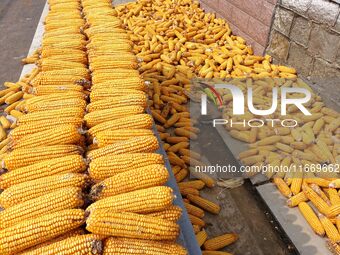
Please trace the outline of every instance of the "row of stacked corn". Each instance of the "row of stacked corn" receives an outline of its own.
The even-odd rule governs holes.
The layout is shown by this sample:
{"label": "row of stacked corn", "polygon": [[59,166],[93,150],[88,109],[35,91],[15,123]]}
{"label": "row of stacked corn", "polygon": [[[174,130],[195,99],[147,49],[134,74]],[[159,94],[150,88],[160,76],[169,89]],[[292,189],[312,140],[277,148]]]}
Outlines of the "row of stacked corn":
{"label": "row of stacked corn", "polygon": [[[2,142],[3,172],[0,178],[0,204],[3,209],[0,213],[0,253],[6,255],[19,254],[74,254],[186,254],[185,249],[174,243],[179,233],[177,221],[181,215],[181,209],[173,204],[172,189],[163,185],[169,177],[161,155],[154,153],[159,144],[151,131],[152,118],[144,113],[146,102],[143,82],[135,69],[135,56],[129,52],[131,45],[119,19],[113,16],[114,12],[108,0],[49,0],[50,11],[45,20],[45,31],[40,51],[24,61],[28,62],[37,61],[38,67],[17,83],[6,83],[10,91],[4,90],[8,98],[20,92],[9,104],[6,111],[9,115],[5,120],[16,117],[15,127],[5,140],[6,131]],[[89,93],[91,103],[87,104],[86,98]],[[91,94],[88,91],[92,77]],[[84,135],[86,127],[89,134]],[[85,191],[90,188],[89,196]],[[82,126],[85,119],[86,126]]]}
{"label": "row of stacked corn", "polygon": [[[272,122],[267,122],[260,128],[239,124],[226,127],[233,138],[249,143],[250,149],[239,154],[242,164],[257,167],[258,172],[265,165],[300,168],[310,167],[310,173],[302,173],[298,176],[283,172],[278,172],[273,180],[285,196],[289,197],[288,206],[300,206],[302,214],[315,230],[316,224],[320,235],[326,234],[335,253],[339,252],[340,248],[337,244],[340,240],[340,223],[336,224],[336,217],[340,211],[338,188],[340,187],[338,178],[329,173],[339,165],[339,129],[340,122],[339,113],[325,106],[320,97],[302,80],[298,79],[294,68],[272,64],[270,56],[255,56],[243,38],[233,35],[227,23],[213,14],[202,11],[198,3],[190,0],[167,1],[149,0],[140,0],[135,3],[119,5],[115,9],[129,31],[131,40],[135,43],[133,51],[142,62],[139,69],[145,80],[150,82],[148,93],[150,106],[166,150],[183,195],[187,197],[184,202],[195,202],[201,188],[214,185],[214,181],[204,176],[198,176],[201,180],[183,182],[190,172],[190,161],[199,164],[200,158],[199,154],[189,150],[189,141],[196,138],[199,131],[195,126],[196,120],[191,118],[186,105],[190,98],[190,78],[197,77],[214,79],[207,81],[212,83],[226,82],[238,86],[245,94],[248,87],[252,87],[254,96],[253,102],[256,109],[268,109],[272,105],[273,87],[296,87],[308,89],[312,94],[311,100],[305,105],[312,115],[304,116],[295,105],[288,107],[288,115],[284,116],[278,111],[265,118],[276,119],[294,119],[299,124],[297,128],[277,126],[272,127]],[[232,114],[232,93],[228,90],[218,90],[223,100],[223,119],[239,122],[260,118],[249,112],[237,117]],[[196,231],[205,225],[204,221],[191,217]],[[204,243],[207,234],[201,233],[198,237],[200,244]],[[314,174],[321,165],[325,174]],[[287,98],[300,98],[300,94],[290,94]],[[317,210],[311,209],[307,202],[309,199]],[[268,172],[268,177],[272,177],[274,173]],[[318,218],[315,212],[323,214]],[[203,210],[198,215],[204,215]],[[188,211],[192,213],[189,206]]]}

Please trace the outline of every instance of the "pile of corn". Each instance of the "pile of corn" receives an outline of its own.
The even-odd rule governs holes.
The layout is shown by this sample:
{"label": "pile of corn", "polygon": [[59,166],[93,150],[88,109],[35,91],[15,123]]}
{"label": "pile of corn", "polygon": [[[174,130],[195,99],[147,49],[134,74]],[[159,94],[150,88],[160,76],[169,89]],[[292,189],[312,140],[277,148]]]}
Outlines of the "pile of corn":
{"label": "pile of corn", "polygon": [[[232,35],[231,30],[225,21],[201,10],[198,3],[190,0],[167,1],[149,0],[140,0],[136,2],[120,5],[114,9],[123,20],[131,39],[134,43],[133,51],[141,62],[138,69],[149,84],[148,94],[150,107],[162,139],[183,196],[196,233],[205,225],[204,220],[198,220],[204,216],[204,212],[190,203],[200,206],[204,210],[217,214],[220,209],[217,205],[199,197],[199,190],[205,186],[214,187],[214,181],[205,176],[196,176],[201,180],[185,181],[190,172],[190,162],[199,163],[200,155],[193,151],[189,151],[189,141],[197,137],[199,131],[195,126],[195,120],[190,118],[187,106],[190,94],[190,79],[194,77],[203,78],[213,78],[212,82],[224,81],[235,85],[245,92],[251,86],[254,92],[254,104],[256,109],[268,109],[271,105],[273,87],[299,87],[307,89],[313,94],[311,100],[305,105],[313,115],[305,116],[294,106],[288,107],[288,116],[283,116],[278,112],[266,117],[273,119],[295,119],[298,123],[298,128],[271,127],[269,122],[260,128],[249,128],[242,125],[227,126],[231,136],[241,141],[249,143],[250,149],[240,154],[240,160],[244,165],[257,166],[260,170],[263,165],[299,167],[328,164],[324,169],[326,173],[318,176],[312,173],[302,173],[295,174],[278,172],[273,180],[283,194],[290,198],[287,205],[300,207],[302,214],[313,229],[318,226],[316,233],[327,236],[332,249],[339,252],[340,248],[337,244],[340,240],[340,221],[337,223],[336,217],[340,212],[339,194],[340,182],[336,177],[332,178],[328,170],[340,163],[339,128],[340,122],[339,113],[325,106],[321,99],[308,85],[298,78],[294,68],[272,64],[270,56],[254,56],[252,50],[241,37]],[[249,112],[236,118],[232,114],[232,94],[226,90],[218,90],[223,99],[223,118],[236,121],[259,118]],[[200,232],[197,236],[201,246],[207,238],[205,233]],[[289,95],[290,98],[301,97],[299,94]],[[311,202],[315,208],[311,209],[307,201]],[[273,177],[273,173],[267,173],[269,177]],[[204,205],[200,204],[204,200]]]}
{"label": "pile of corn", "polygon": [[93,254],[154,254],[181,255],[187,254],[186,250],[175,243],[180,230],[177,221],[181,216],[181,209],[173,204],[174,195],[171,188],[163,186],[168,179],[168,172],[165,168],[162,156],[154,152],[158,149],[158,142],[151,130],[153,119],[145,113],[146,104],[145,85],[137,70],[137,59],[131,51],[132,44],[108,0],[49,0],[50,10],[45,20],[45,30],[41,49],[23,61],[27,63],[36,62],[37,68],[17,83],[6,83],[7,88],[3,92],[7,116],[2,117],[1,157],[3,161],[3,169],[0,179],[0,207],[0,254],[5,255],[23,254],[27,255],[40,254],[78,255]]}

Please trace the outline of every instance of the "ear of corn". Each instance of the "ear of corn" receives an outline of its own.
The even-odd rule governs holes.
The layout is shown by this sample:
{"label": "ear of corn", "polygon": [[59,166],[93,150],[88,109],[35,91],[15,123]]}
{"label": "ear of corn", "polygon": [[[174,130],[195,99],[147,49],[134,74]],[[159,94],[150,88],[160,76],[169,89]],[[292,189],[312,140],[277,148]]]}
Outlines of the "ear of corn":
{"label": "ear of corn", "polygon": [[108,121],[95,126],[89,129],[88,132],[91,136],[93,136],[99,132],[101,132],[106,130],[110,130],[127,129],[125,128],[132,129],[149,129],[152,127],[153,121],[151,117],[147,114],[137,114],[139,115],[134,115],[126,117],[111,121]]}
{"label": "ear of corn", "polygon": [[86,167],[85,161],[82,156],[78,155],[72,155],[53,159],[44,161],[34,164],[19,168],[1,175],[0,178],[0,189],[6,189],[13,185],[33,180],[58,174],[69,173],[80,173],[85,171]]}
{"label": "ear of corn", "polygon": [[203,209],[209,212],[214,214],[218,214],[219,213],[221,209],[219,205],[215,204],[215,203],[203,198],[199,196],[192,195],[188,195],[187,197],[190,201],[198,206]]}
{"label": "ear of corn", "polygon": [[140,106],[125,106],[123,107],[118,107],[110,109],[100,110],[89,113],[84,116],[84,120],[86,121],[86,125],[90,128],[104,122],[109,121],[115,120],[117,119],[135,115],[140,114],[144,112],[144,108]]}
{"label": "ear of corn", "polygon": [[87,180],[85,175],[74,173],[69,173],[65,174],[55,175],[22,183],[11,186],[0,194],[0,205],[4,208],[8,208],[15,205],[43,195],[48,192],[52,192],[64,187],[73,187],[84,188]]}
{"label": "ear of corn", "polygon": [[153,164],[164,164],[163,158],[160,154],[150,153],[134,153],[132,154],[125,154],[108,156],[99,158],[91,161],[89,165],[89,169],[88,169],[90,177],[95,180],[103,180],[109,177],[115,176],[116,174],[131,170],[137,168],[144,167]]}
{"label": "ear of corn", "polygon": [[71,155],[78,155],[83,153],[81,147],[73,145],[56,145],[54,146],[44,146],[32,148],[27,148],[17,149],[11,152],[4,158],[3,163],[4,167],[9,170],[13,170],[22,167],[33,164],[43,161]]}
{"label": "ear of corn", "polygon": [[205,230],[203,230],[201,231],[196,234],[196,238],[197,242],[200,247],[204,244],[208,237],[208,236]]}
{"label": "ear of corn", "polygon": [[16,254],[25,249],[46,241],[47,241],[78,227],[84,223],[85,219],[84,211],[80,209],[68,209],[56,213],[50,214],[31,220],[24,221],[11,227],[1,230],[0,231],[0,252],[4,255],[9,255]]}
{"label": "ear of corn", "polygon": [[323,236],[325,232],[324,228],[320,221],[316,215],[311,207],[305,202],[300,202],[298,206],[301,213],[309,224],[310,225],[314,232],[321,236]]}
{"label": "ear of corn", "polygon": [[67,255],[72,255],[95,254],[102,254],[104,248],[102,242],[102,237],[97,235],[89,234],[84,235],[79,235],[67,238],[67,239],[56,242],[27,252],[22,253],[22,255],[45,255],[49,254],[62,255],[60,254]]}
{"label": "ear of corn", "polygon": [[104,210],[92,210],[86,221],[86,229],[95,234],[111,235],[112,236],[133,238],[155,240],[174,241],[177,237],[179,233],[179,227],[176,223],[155,217],[128,212],[117,213]]}
{"label": "ear of corn", "polygon": [[0,229],[6,228],[27,220],[32,219],[48,214],[60,211],[67,209],[71,209],[79,207],[83,205],[83,202],[81,193],[81,189],[74,187],[64,188],[47,194],[42,196],[22,203],[11,207],[4,210],[0,212]]}
{"label": "ear of corn", "polygon": [[171,206],[162,211],[156,212],[147,215],[154,217],[163,219],[175,222],[177,222],[180,218],[182,214],[182,210],[180,207],[176,206],[172,205],[174,206]]}
{"label": "ear of corn", "polygon": [[91,112],[99,110],[103,110],[116,107],[133,106],[135,106],[146,107],[147,103],[146,97],[143,95],[134,94],[136,95],[122,96],[117,96],[117,97],[100,100],[90,103],[87,107],[88,112]]}
{"label": "ear of corn", "polygon": [[87,154],[87,157],[91,160],[101,157],[109,155],[116,155],[125,153],[148,152],[153,152],[157,150],[159,146],[158,143],[157,138],[154,136],[139,136],[141,137],[132,138],[125,141],[120,142],[98,149],[91,151]]}
{"label": "ear of corn", "polygon": [[[163,165],[157,164],[159,165],[148,165],[148,166],[127,171],[120,173],[101,182],[93,186],[90,192],[91,199],[98,200],[107,197],[116,195],[132,191],[165,184],[169,177],[167,169]],[[124,183],[124,185],[121,184]]]}
{"label": "ear of corn", "polygon": [[143,254],[147,250],[154,252],[154,254],[163,255],[175,254],[178,255],[188,255],[185,249],[179,245],[166,242],[162,242],[147,240],[142,240],[130,238],[111,237],[105,240],[104,249],[103,255],[117,254],[118,255],[130,255]]}
{"label": "ear of corn", "polygon": [[[87,211],[100,210],[122,211],[138,213],[150,213],[164,210],[172,204],[173,200],[173,196],[172,189],[168,187],[163,186],[159,186],[135,191],[126,193],[102,199],[90,205],[87,209]],[[125,202],[129,200],[129,203]]]}
{"label": "ear of corn", "polygon": [[78,144],[82,137],[78,130],[75,126],[68,124],[64,125],[57,127],[25,136],[24,136],[17,140],[12,139],[10,146],[13,149],[20,148],[24,148],[38,146],[63,145],[72,144]]}
{"label": "ear of corn", "polygon": [[204,248],[207,250],[218,250],[233,243],[238,239],[238,235],[236,234],[225,234],[208,240],[204,243]]}

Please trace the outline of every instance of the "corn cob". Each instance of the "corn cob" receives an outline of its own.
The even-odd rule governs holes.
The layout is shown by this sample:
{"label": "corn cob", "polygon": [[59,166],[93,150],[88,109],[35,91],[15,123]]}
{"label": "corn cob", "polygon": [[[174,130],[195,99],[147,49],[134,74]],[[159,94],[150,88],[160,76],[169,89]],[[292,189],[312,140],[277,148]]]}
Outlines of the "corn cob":
{"label": "corn cob", "polygon": [[[43,95],[47,93],[47,89],[54,90],[69,90],[82,91],[82,86],[79,86],[85,84],[89,83],[89,81],[85,79],[86,78],[82,75],[62,74],[58,75],[54,75],[44,74],[46,72],[41,72],[33,79],[31,83],[34,87],[38,87],[35,92],[34,94],[39,95]],[[47,86],[46,90],[43,90],[45,86]],[[79,85],[77,86],[73,85],[73,84],[77,84]],[[40,90],[37,89],[39,88]]]}
{"label": "corn cob", "polygon": [[[150,213],[164,210],[169,207],[172,203],[174,198],[172,189],[168,187],[164,186],[159,186],[135,191],[114,196],[110,197],[97,201],[89,206],[85,211],[102,210],[108,210],[106,209],[114,210],[118,212],[122,211],[138,213]],[[127,200],[130,203],[126,203]]]}
{"label": "corn cob", "polygon": [[53,159],[44,161],[34,164],[16,169],[3,174],[0,177],[0,189],[6,189],[13,185],[53,175],[67,173],[79,173],[84,172],[86,168],[86,164],[82,156],[78,155],[72,155]]}
{"label": "corn cob", "polygon": [[73,125],[69,124],[65,124],[55,128],[44,131],[39,132],[22,137],[18,140],[12,139],[9,146],[13,149],[20,148],[24,148],[38,146],[64,145],[69,144],[76,144],[80,142],[82,137],[77,128]]}
{"label": "corn cob", "polygon": [[[106,51],[102,52],[109,53],[104,55],[98,54],[98,51],[91,51],[88,56],[89,60],[90,63],[97,62],[113,61],[117,61],[117,59],[124,59],[124,61],[138,62],[136,56],[132,53],[120,52]],[[126,78],[126,80],[129,80],[131,78]]]}
{"label": "corn cob", "polygon": [[25,107],[26,112],[33,112],[50,110],[54,110],[64,108],[69,108],[75,106],[81,107],[85,110],[86,105],[86,101],[82,99],[78,98],[70,98],[72,99],[68,99],[57,101],[44,101],[33,104],[26,104]]}
{"label": "corn cob", "polygon": [[93,233],[101,235],[107,235],[120,237],[124,237],[153,240],[161,240],[174,241],[177,237],[179,233],[179,227],[176,223],[158,218],[155,218],[151,216],[137,214],[129,212],[117,213],[104,210],[93,210],[90,214],[86,221],[86,229]]}
{"label": "corn cob", "polygon": [[115,40],[117,44],[109,45],[107,46],[103,45],[102,41],[97,40],[91,42],[85,47],[89,50],[97,51],[100,50],[110,49],[115,51],[124,52],[130,52],[132,48],[130,43],[126,39],[128,38],[115,38]]}
{"label": "corn cob", "polygon": [[0,231],[0,253],[3,255],[9,255],[16,254],[25,249],[46,241],[47,241],[78,227],[84,223],[85,219],[84,211],[79,209],[71,209],[65,210],[56,213],[50,214],[31,220],[24,221],[18,224]]}
{"label": "corn cob", "polygon": [[14,103],[21,99],[23,97],[24,93],[20,91],[18,92],[17,92],[14,94],[6,98],[5,103],[9,105]]}
{"label": "corn cob", "polygon": [[[86,56],[85,52],[83,50],[71,49],[63,48],[65,49],[54,48],[48,47],[44,47],[41,51],[41,58],[46,58],[52,56],[63,56],[75,54],[78,55],[82,55]],[[64,72],[68,73],[72,71],[69,70],[75,70],[75,73],[79,75],[78,70],[82,70],[86,73],[84,74],[88,74],[88,70],[85,68],[82,68],[78,69],[66,69],[60,70],[63,74]],[[59,30],[54,32],[57,34],[63,32],[61,31],[63,30]],[[55,74],[57,73],[53,73],[53,75]],[[53,72],[55,71],[50,71]]]}
{"label": "corn cob", "polygon": [[99,90],[95,90],[91,92],[90,97],[91,102],[95,102],[96,101],[105,99],[112,98],[124,95],[136,95],[145,96],[145,94],[143,91],[132,89],[123,89],[109,88],[111,89]]}
{"label": "corn cob", "polygon": [[74,98],[84,99],[85,97],[85,95],[83,93],[79,95],[80,94],[76,94],[73,92],[64,92],[66,93],[59,94],[55,94],[40,96],[34,96],[33,98],[29,98],[27,101],[27,105],[33,105],[31,104],[41,103],[45,102],[46,103],[54,101],[62,101],[68,99],[76,99]]}
{"label": "corn cob", "polygon": [[312,208],[305,202],[300,202],[298,206],[301,213],[304,217],[315,233],[321,236],[323,236],[325,232],[324,228],[321,223],[317,216],[314,212]]}
{"label": "corn cob", "polygon": [[123,255],[138,255],[145,254],[146,251],[152,252],[152,254],[163,255],[187,255],[186,249],[177,244],[173,244],[165,242],[159,242],[155,241],[134,239],[130,238],[125,238],[111,237],[105,240],[104,249],[103,255],[119,254]]}
{"label": "corn cob", "polygon": [[[87,42],[84,40],[74,40],[60,41],[60,39],[57,39],[57,41],[49,43],[42,43],[42,47],[46,47],[63,48],[81,49],[85,49],[86,45]],[[70,66],[72,69],[72,64],[69,63],[74,63],[78,64],[79,63],[68,61],[62,61],[67,63],[65,68],[69,68]],[[52,69],[46,68],[43,69],[43,71],[48,70],[53,70],[53,67]],[[47,65],[44,66],[47,67]],[[59,61],[58,59],[57,61]]]}
{"label": "corn cob", "polygon": [[46,255],[50,254],[59,255],[75,255],[102,254],[103,248],[102,241],[102,237],[97,235],[88,234],[84,235],[81,235],[70,237],[64,240],[59,241],[33,250],[24,252],[19,255]]}
{"label": "corn cob", "polygon": [[97,35],[103,32],[107,32],[114,33],[118,32],[122,33],[126,33],[126,31],[124,29],[116,27],[112,28],[111,26],[110,28],[103,26],[92,26],[89,28],[84,30],[84,32],[90,39],[93,36]]}
{"label": "corn cob", "polygon": [[61,109],[38,112],[30,113],[19,117],[18,119],[18,123],[19,125],[23,124],[36,122],[39,121],[43,121],[51,119],[51,118],[56,119],[60,117],[77,117],[82,118],[84,115],[84,110],[80,107],[74,107],[70,108],[65,108]]}
{"label": "corn cob", "polygon": [[298,193],[298,194],[291,197],[287,200],[287,205],[290,207],[294,207],[298,205],[299,203],[308,201],[308,199],[304,193],[305,192],[302,192]]}
{"label": "corn cob", "polygon": [[99,61],[92,61],[90,65],[90,70],[96,71],[104,69],[117,68],[135,69],[139,66],[138,65],[136,61],[134,62],[127,60],[117,60],[119,59],[112,61],[108,60],[103,62]]}
{"label": "corn cob", "polygon": [[37,163],[43,161],[71,155],[78,155],[84,153],[81,147],[73,145],[57,145],[55,146],[44,146],[40,147],[30,148],[17,149],[13,151],[6,156],[3,161],[3,167],[11,171],[18,168]]}
{"label": "corn cob", "polygon": [[340,235],[337,229],[333,224],[328,218],[321,214],[320,213],[319,218],[321,223],[323,227],[328,238],[332,241],[336,243],[339,243],[340,241]]}
{"label": "corn cob", "polygon": [[[60,84],[41,84],[38,86],[33,88],[31,91],[32,94],[39,96],[54,94],[72,93],[76,95],[78,95],[79,98],[82,97],[83,91],[83,87],[79,85],[72,84],[72,82],[66,82],[71,84],[64,85],[64,81]],[[77,81],[82,82],[82,79]]]}
{"label": "corn cob", "polygon": [[145,108],[147,99],[144,95],[131,95],[127,96],[121,96],[99,100],[95,102],[88,104],[87,109],[88,112],[98,111],[99,110],[103,110],[111,108],[127,106],[140,106]]}
{"label": "corn cob", "polygon": [[97,111],[89,113],[84,116],[84,120],[86,121],[86,125],[90,128],[97,125],[102,123],[105,122],[134,115],[143,113],[145,111],[143,107],[137,106],[126,106],[124,107],[118,107],[110,109],[102,110]]}
{"label": "corn cob", "polygon": [[87,154],[87,157],[91,160],[101,157],[109,155],[116,155],[125,153],[152,152],[156,151],[159,147],[159,145],[156,137],[154,136],[142,136],[130,139],[120,142],[106,146],[107,147],[97,149],[92,151]]}
{"label": "corn cob", "polygon": [[[59,60],[63,61],[72,62],[78,63],[87,64],[88,62],[87,56],[82,52],[81,54],[77,53],[74,52],[73,54],[69,55],[51,55],[47,57],[43,58],[45,59],[54,60]],[[74,74],[77,76],[77,75],[76,71]],[[85,78],[83,74],[82,77],[83,78]],[[88,74],[84,74],[87,75],[88,77]],[[44,77],[48,78],[47,76]]]}
{"label": "corn cob", "polygon": [[205,187],[205,183],[203,181],[199,180],[196,180],[192,181],[182,182],[178,184],[179,188],[193,188],[199,190],[203,189]]}
{"label": "corn cob", "polygon": [[192,195],[188,195],[187,197],[190,201],[198,206],[203,209],[209,212],[214,214],[218,214],[219,213],[221,209],[220,206],[210,201],[199,196]]}
{"label": "corn cob", "polygon": [[309,199],[318,210],[319,212],[323,214],[327,214],[329,210],[330,207],[328,205],[318,194],[309,187],[308,186],[304,186],[303,189],[303,191],[308,199]]}
{"label": "corn cob", "polygon": [[68,61],[54,60],[46,58],[41,61],[41,71],[51,71],[65,69],[73,69],[86,68],[86,66],[84,64],[80,63],[70,62]]}
{"label": "corn cob", "polygon": [[38,121],[30,123],[26,123],[17,127],[11,131],[9,136],[14,140],[18,140],[25,136],[29,135],[48,130],[54,128],[65,126],[64,122],[69,124],[67,125],[71,125],[77,128],[80,128],[82,124],[83,120],[82,118],[66,117],[67,118],[62,117],[58,119],[52,119],[48,120]]}
{"label": "corn cob", "polygon": [[[169,176],[167,169],[162,164],[157,164],[155,165],[148,165],[148,166],[131,170],[120,173],[101,182],[93,186],[90,192],[90,195],[93,200],[97,200],[102,199],[106,197],[118,195],[119,194],[133,191],[147,188],[159,185],[162,185],[168,180]],[[135,178],[131,178],[132,175]]]}
{"label": "corn cob", "polygon": [[94,180],[103,180],[110,177],[114,176],[117,174],[137,168],[145,167],[149,165],[156,164],[163,164],[164,162],[163,158],[160,154],[152,153],[137,153],[133,154],[128,154],[114,155],[105,157],[101,157],[92,161],[89,165],[89,169],[88,169],[90,177]]}
{"label": "corn cob", "polygon": [[109,80],[122,79],[126,78],[127,77],[140,77],[139,73],[138,72],[132,72],[137,70],[130,69],[124,69],[126,70],[130,70],[130,73],[126,72],[121,72],[120,70],[114,69],[110,69],[110,72],[105,72],[107,73],[101,72],[93,72],[92,76],[92,80],[93,84],[101,83]]}
{"label": "corn cob", "polygon": [[200,218],[190,214],[188,214],[189,219],[192,225],[197,225],[201,227],[205,227],[205,223],[206,224],[204,220]]}
{"label": "corn cob", "polygon": [[329,188],[328,190],[327,188],[327,193],[332,205],[340,205],[340,199],[339,195],[336,190],[336,189]]}
{"label": "corn cob", "polygon": [[148,214],[150,216],[167,220],[175,222],[177,222],[180,218],[182,214],[182,210],[180,207],[176,206],[172,205],[174,206],[171,206],[162,211],[152,213]]}
{"label": "corn cob", "polygon": [[94,139],[94,143],[98,145],[99,148],[118,142],[130,139],[134,137],[143,136],[149,136],[153,135],[153,131],[148,129],[126,129],[122,130],[115,130],[111,131],[109,130],[101,132],[95,135]]}
{"label": "corn cob", "polygon": [[60,211],[67,209],[71,209],[79,207],[84,203],[82,199],[81,189],[73,187],[65,188],[55,191],[34,199],[32,199],[17,205],[15,205],[5,210],[0,212],[0,230],[14,225],[20,222],[32,219],[48,214]]}
{"label": "corn cob", "polygon": [[236,234],[225,234],[208,240],[204,243],[203,248],[204,246],[205,250],[209,250],[213,251],[218,250],[233,243],[238,240],[238,235]]}
{"label": "corn cob", "polygon": [[44,247],[57,242],[64,240],[68,238],[77,236],[86,234],[85,233],[85,232],[82,228],[78,228],[67,232],[57,237],[29,248],[30,249],[25,249],[24,252],[28,252],[33,251],[39,248]]}
{"label": "corn cob", "polygon": [[200,247],[202,246],[207,239],[208,238],[207,234],[205,230],[201,230],[203,231],[199,231],[196,235],[196,239],[199,246]]}
{"label": "corn cob", "polygon": [[340,254],[340,246],[336,243],[330,240],[327,240],[327,245],[329,249],[330,249],[333,254],[338,255]]}
{"label": "corn cob", "polygon": [[104,122],[88,130],[88,132],[92,137],[100,132],[107,130],[111,130],[126,129],[126,128],[131,129],[149,129],[152,127],[153,121],[151,116],[147,114],[137,114],[139,115],[124,117],[126,118],[121,118],[116,120]]}
{"label": "corn cob", "polygon": [[5,116],[1,116],[0,118],[0,122],[1,126],[5,129],[9,129],[11,125],[11,123]]}
{"label": "corn cob", "polygon": [[102,89],[132,89],[136,90],[145,91],[146,90],[146,86],[142,79],[139,77],[130,77],[132,78],[118,79],[117,79],[100,83],[95,83],[91,88],[92,91],[96,91]]}
{"label": "corn cob", "polygon": [[20,203],[36,198],[45,194],[48,192],[52,192],[65,187],[77,187],[81,188],[85,187],[87,180],[85,175],[74,173],[68,173],[66,174],[55,175],[34,180],[14,185],[10,187],[0,194],[0,202],[1,206],[5,209]]}
{"label": "corn cob", "polygon": [[192,215],[197,217],[202,218],[204,217],[204,211],[200,208],[188,203],[184,202],[184,205],[188,213]]}

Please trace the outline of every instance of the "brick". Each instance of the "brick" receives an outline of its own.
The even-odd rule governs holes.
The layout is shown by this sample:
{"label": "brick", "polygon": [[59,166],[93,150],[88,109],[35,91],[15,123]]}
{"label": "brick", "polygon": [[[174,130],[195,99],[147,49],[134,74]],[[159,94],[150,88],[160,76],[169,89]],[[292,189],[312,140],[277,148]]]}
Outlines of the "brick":
{"label": "brick", "polygon": [[336,22],[337,17],[339,12],[339,5],[335,3],[323,0],[312,0],[312,1],[307,13],[308,17],[309,17],[315,21],[318,22],[326,24],[330,26],[333,26]]}
{"label": "brick", "polygon": [[226,1],[233,5],[234,6],[240,8],[238,9],[244,10],[245,6],[247,5],[250,0],[220,0],[222,1]]}
{"label": "brick", "polygon": [[305,76],[308,76],[311,70],[313,59],[309,54],[308,56],[307,50],[301,46],[294,43],[291,43],[290,49],[289,50],[288,63],[290,66],[294,66],[298,71],[300,73]]}
{"label": "brick", "polygon": [[233,7],[233,9],[231,21],[234,24],[240,29],[245,32],[247,31],[248,26],[248,22],[250,18],[250,16],[237,7]]}
{"label": "brick", "polygon": [[234,6],[233,5],[228,2],[230,1],[224,0],[220,0],[219,5],[219,12],[226,20],[230,22],[232,18],[232,14]]}
{"label": "brick", "polygon": [[245,3],[242,9],[243,10],[251,16],[259,20],[260,20],[261,14],[262,16],[263,8],[265,0],[244,0]]}
{"label": "brick", "polygon": [[293,12],[283,8],[278,8],[276,11],[273,25],[276,30],[287,36],[289,36],[290,31],[293,21],[294,17],[294,13]]}
{"label": "brick", "polygon": [[307,11],[310,5],[312,0],[297,0],[299,1],[293,0],[281,0],[281,2],[282,6],[283,6],[300,14],[305,14]]}
{"label": "brick", "polygon": [[249,17],[247,33],[257,42],[262,45],[265,46],[267,43],[269,32],[269,27],[265,25],[259,21],[254,18],[250,17]]}
{"label": "brick", "polygon": [[267,49],[268,54],[269,54],[275,57],[281,62],[285,62],[288,56],[289,49],[290,43],[288,39],[283,35],[275,30],[272,30],[272,33],[270,39],[269,45]]}
{"label": "brick", "polygon": [[273,4],[267,1],[264,1],[263,4],[262,14],[259,19],[262,22],[266,25],[270,26],[272,22],[273,17],[275,9],[275,4]]}
{"label": "brick", "polygon": [[314,25],[311,32],[310,40],[308,50],[311,54],[317,57],[320,57],[330,62],[336,61],[335,60],[337,51],[340,44],[340,38],[337,34],[331,33],[327,31],[321,26],[314,24]]}
{"label": "brick", "polygon": [[295,18],[292,28],[291,27],[290,37],[293,41],[298,43],[306,47],[307,47],[309,41],[309,37],[311,32],[312,25],[311,21],[309,21],[301,16],[299,16]]}

